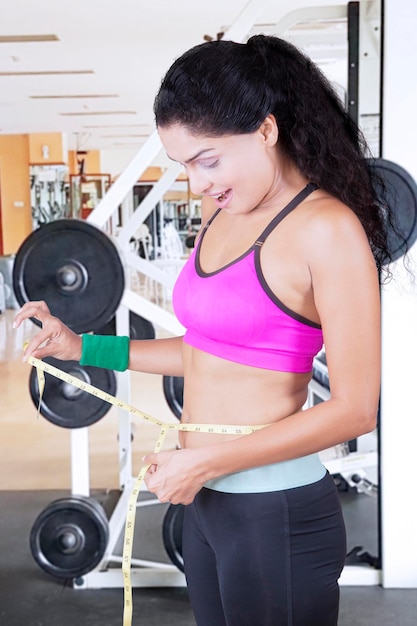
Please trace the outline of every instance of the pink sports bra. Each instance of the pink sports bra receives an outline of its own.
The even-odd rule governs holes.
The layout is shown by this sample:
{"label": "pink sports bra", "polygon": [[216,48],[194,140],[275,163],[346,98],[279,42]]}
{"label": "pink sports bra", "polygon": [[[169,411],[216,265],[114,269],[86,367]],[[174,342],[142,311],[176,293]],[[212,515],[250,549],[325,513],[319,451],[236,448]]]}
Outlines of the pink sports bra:
{"label": "pink sports bra", "polygon": [[260,260],[260,249],[267,237],[283,219],[303,201],[317,186],[310,182],[270,223],[251,247],[237,259],[218,270],[210,273],[203,272],[200,265],[200,249],[206,231],[221,209],[216,211],[203,230],[197,244],[177,279],[173,294],[173,304],[176,315],[186,329],[184,341],[196,348],[224,359],[255,367],[287,372],[304,373],[311,371],[314,358],[324,344],[321,326],[307,319],[286,307],[269,288],[262,271]]}

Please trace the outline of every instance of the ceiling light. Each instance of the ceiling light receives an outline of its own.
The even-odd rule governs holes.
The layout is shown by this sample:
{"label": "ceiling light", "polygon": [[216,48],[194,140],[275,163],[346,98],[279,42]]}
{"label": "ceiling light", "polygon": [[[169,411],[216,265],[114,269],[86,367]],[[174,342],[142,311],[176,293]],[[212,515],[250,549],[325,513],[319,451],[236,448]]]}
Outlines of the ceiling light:
{"label": "ceiling light", "polygon": [[149,134],[122,134],[118,135],[102,135],[102,138],[145,138],[149,136]]}
{"label": "ceiling light", "polygon": [[41,35],[0,35],[0,43],[31,43],[42,42],[59,41],[58,35],[50,34],[45,34]]}
{"label": "ceiling light", "polygon": [[88,111],[90,112],[70,112],[60,113],[61,116],[84,116],[111,115],[134,115],[137,113],[134,111],[98,111],[92,112]]}
{"label": "ceiling light", "polygon": [[131,142],[133,143],[125,142],[113,142],[112,146],[122,146],[133,147],[141,145],[143,145],[143,142]]}
{"label": "ceiling light", "polygon": [[83,125],[83,128],[93,129],[116,128],[138,128],[140,127],[150,129],[152,125],[148,124],[110,124],[106,125]]}
{"label": "ceiling light", "polygon": [[120,97],[116,94],[86,94],[84,95],[38,95],[28,96],[32,99],[78,99],[99,98],[115,98]]}
{"label": "ceiling light", "polygon": [[15,77],[20,76],[38,76],[61,75],[73,75],[88,74],[92,74],[95,72],[92,70],[54,70],[50,71],[15,71],[11,72],[7,71],[0,71],[0,77],[7,77],[11,76]]}

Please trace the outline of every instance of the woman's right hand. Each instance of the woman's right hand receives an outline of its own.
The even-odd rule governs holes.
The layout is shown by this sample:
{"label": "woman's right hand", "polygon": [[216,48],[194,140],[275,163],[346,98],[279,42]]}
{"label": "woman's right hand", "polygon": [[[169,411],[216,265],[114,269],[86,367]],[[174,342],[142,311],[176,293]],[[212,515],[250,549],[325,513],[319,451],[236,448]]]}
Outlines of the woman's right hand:
{"label": "woman's right hand", "polygon": [[56,317],[51,314],[47,304],[43,301],[31,301],[24,304],[15,317],[14,328],[18,328],[24,320],[31,318],[35,318],[41,322],[42,328],[29,342],[24,351],[23,358],[25,362],[30,355],[39,359],[50,356],[62,360],[74,360],[79,361],[81,357],[82,345],[82,338],[75,333]]}

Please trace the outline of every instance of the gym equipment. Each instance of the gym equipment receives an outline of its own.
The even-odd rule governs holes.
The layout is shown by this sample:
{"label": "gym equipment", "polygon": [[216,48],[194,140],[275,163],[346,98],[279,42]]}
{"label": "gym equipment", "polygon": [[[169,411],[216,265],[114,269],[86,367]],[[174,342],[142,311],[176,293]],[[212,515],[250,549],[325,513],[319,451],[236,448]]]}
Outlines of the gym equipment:
{"label": "gym equipment", "polygon": [[[72,385],[53,376],[45,374],[45,387],[40,406],[40,413],[49,421],[58,426],[71,429],[89,426],[100,420],[111,408],[110,404]],[[43,362],[58,367],[67,373],[103,390],[112,395],[116,395],[117,385],[116,374],[111,370],[88,366],[82,366],[76,361],[61,361],[48,356]],[[39,404],[39,389],[36,371],[34,366],[30,372],[29,385],[31,398],[37,408]]]}
{"label": "gym equipment", "polygon": [[[125,529],[125,536],[123,546],[123,555],[115,560],[123,564],[122,571],[126,581],[125,588],[125,607],[131,606],[131,575],[130,568],[131,564],[138,564],[138,560],[132,560],[135,518],[135,510],[138,505],[137,501],[141,486],[149,466],[144,464],[135,479],[130,479],[131,489],[125,487],[117,504],[112,514],[110,527],[113,533],[113,537],[107,547],[100,566],[100,572],[107,561],[113,560],[114,537],[120,536],[120,521]],[[95,396],[124,411],[128,417],[135,415],[159,427],[159,433],[153,449],[158,452],[162,447],[166,436],[172,427],[179,430],[220,434],[250,434],[267,426],[267,424],[249,426],[245,425],[191,424],[174,424],[164,422],[111,395],[96,387],[88,386],[88,391]],[[38,370],[55,376],[60,380],[75,386],[83,391],[87,390],[87,385],[82,381],[45,362],[29,355],[28,362]],[[171,566],[170,570],[166,564],[162,564],[150,563],[151,575],[157,570],[160,575],[163,571],[168,575],[171,584],[177,583],[179,574],[182,583],[184,578],[176,566]],[[119,450],[123,451],[125,461],[127,446],[131,443],[131,428],[129,433],[130,437],[130,442],[126,441],[126,433],[119,430]],[[88,473],[88,464],[78,455],[72,454],[73,465],[84,465],[84,475]],[[78,439],[77,443],[83,445],[84,453],[88,453],[87,442],[84,436],[84,440]],[[82,434],[86,434],[87,428],[77,429]],[[177,578],[172,576],[172,570],[176,570]],[[76,442],[75,437],[71,437],[72,443]],[[73,471],[73,479],[78,478]],[[81,493],[77,491],[73,488],[73,492]],[[83,585],[84,580],[78,584]],[[76,452],[74,446],[72,452]]]}
{"label": "gym equipment", "polygon": [[4,256],[0,256],[0,272],[4,279],[5,304],[6,308],[17,309],[20,307],[15,296],[13,288],[13,280],[12,276],[13,272],[13,268],[15,260],[15,255],[13,254]]}
{"label": "gym equipment", "polygon": [[[129,335],[131,339],[136,340],[155,339],[155,329],[152,323],[148,320],[129,310]],[[116,335],[116,319],[114,316],[107,324],[96,333],[100,335]]]}
{"label": "gym equipment", "polygon": [[5,290],[4,285],[4,280],[3,275],[0,271],[0,314],[4,312],[6,308]]}
{"label": "gym equipment", "polygon": [[73,496],[56,500],[51,503],[39,514],[32,527],[30,534],[30,547],[33,557],[39,566],[46,572],[58,578],[65,579],[80,577],[95,568],[102,558],[105,551],[109,535],[109,527],[107,518],[102,507],[97,501],[87,497],[73,495]]}
{"label": "gym equipment", "polygon": [[[370,164],[381,178],[386,189],[387,201],[392,208],[397,222],[396,226],[400,233],[404,238],[409,249],[417,239],[417,184],[408,172],[396,163],[381,158],[379,159],[370,160]],[[400,236],[398,235],[390,228],[388,235],[388,245],[394,262],[405,253],[405,245]],[[377,194],[381,195],[381,187],[376,185]]]}
{"label": "gym equipment", "polygon": [[182,534],[184,510],[184,505],[180,504],[176,505],[170,504],[164,517],[163,524],[163,540],[165,549],[173,564],[182,572],[184,572],[184,563],[182,553]]}
{"label": "gym equipment", "polygon": [[[62,219],[47,224],[36,230],[27,237],[17,252],[13,269],[13,284],[16,297],[20,305],[31,300],[44,300],[52,312],[76,333],[95,331],[110,321],[119,306],[125,287],[125,273],[118,250],[109,236],[99,229],[84,221],[76,219]],[[34,323],[40,326],[40,321],[31,318]]]}
{"label": "gym equipment", "polygon": [[169,407],[177,418],[180,419],[182,414],[183,402],[184,378],[180,377],[164,375],[163,378],[163,389],[164,395]]}

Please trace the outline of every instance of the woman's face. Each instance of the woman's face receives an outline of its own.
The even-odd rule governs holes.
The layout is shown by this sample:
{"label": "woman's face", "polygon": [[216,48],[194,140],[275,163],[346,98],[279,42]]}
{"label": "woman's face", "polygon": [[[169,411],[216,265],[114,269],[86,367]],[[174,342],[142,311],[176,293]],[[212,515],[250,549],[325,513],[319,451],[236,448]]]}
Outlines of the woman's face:
{"label": "woman's face", "polygon": [[274,118],[269,116],[258,130],[252,133],[244,134],[226,135],[218,137],[194,134],[183,125],[176,124],[158,129],[160,137],[169,158],[182,164],[189,179],[191,191],[195,194],[213,197],[217,206],[233,213],[247,213],[261,205],[266,205],[273,199],[280,171],[279,159],[276,143],[278,134]]}

